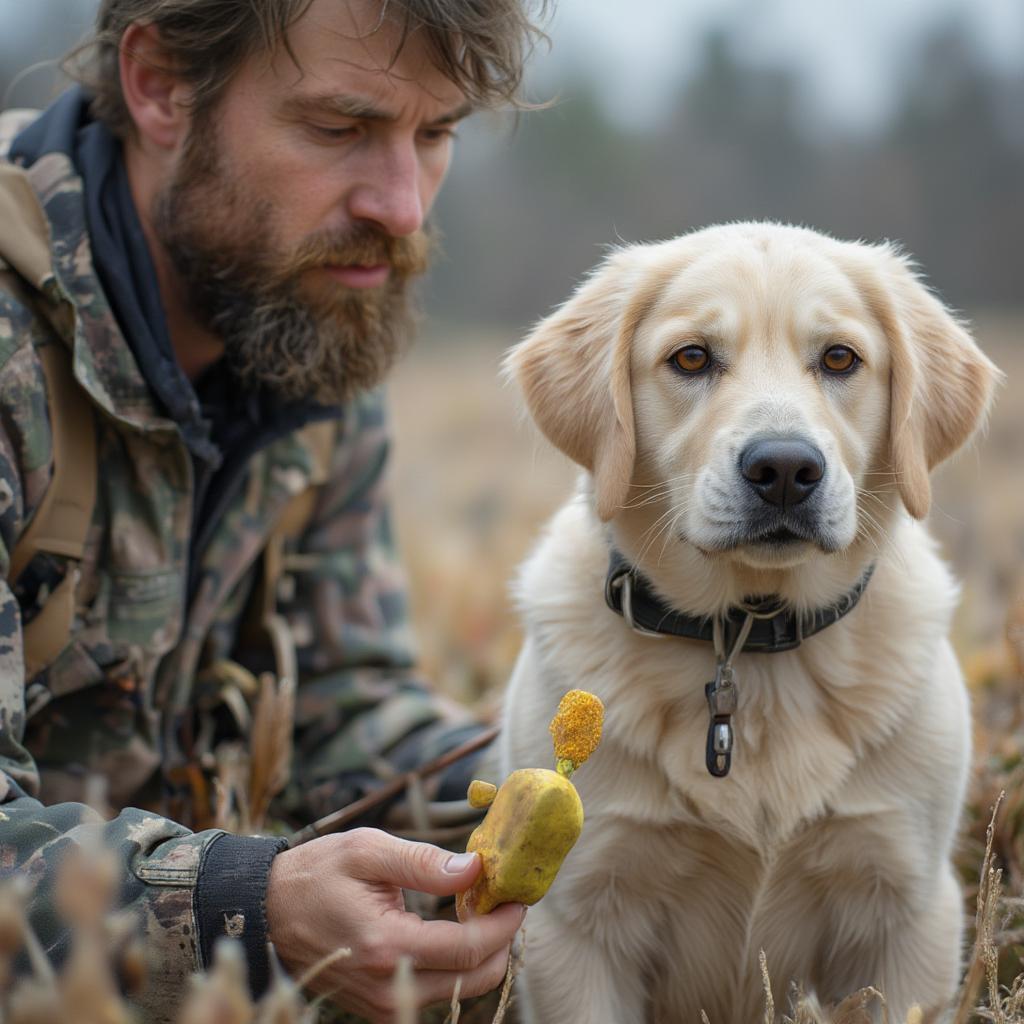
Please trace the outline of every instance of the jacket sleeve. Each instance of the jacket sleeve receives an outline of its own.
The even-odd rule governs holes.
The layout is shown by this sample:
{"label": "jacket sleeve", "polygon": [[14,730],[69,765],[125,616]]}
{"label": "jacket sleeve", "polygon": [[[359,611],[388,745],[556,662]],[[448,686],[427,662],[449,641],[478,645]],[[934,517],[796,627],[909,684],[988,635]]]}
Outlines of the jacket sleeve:
{"label": "jacket sleeve", "polygon": [[[483,725],[462,706],[436,692],[416,673],[404,576],[397,559],[390,521],[386,477],[389,443],[383,394],[379,391],[358,397],[349,407],[340,430],[330,480],[321,488],[314,514],[299,543],[280,608],[290,622],[298,651],[300,684],[297,697],[295,765],[285,804],[289,818],[301,825],[346,805],[397,771],[409,769],[453,747],[481,730]],[[427,795],[445,801],[464,801],[466,764],[459,764],[443,778],[430,780]]]}
{"label": "jacket sleeve", "polygon": [[277,839],[232,836],[217,830],[195,833],[168,819],[132,807],[108,822],[83,803],[45,805],[38,798],[40,775],[24,741],[26,718],[22,614],[8,579],[11,552],[52,478],[52,445],[45,401],[45,382],[32,345],[15,346],[3,327],[12,327],[9,305],[0,315],[0,878],[17,872],[29,881],[27,910],[30,923],[44,950],[59,965],[70,948],[72,933],[60,914],[57,882],[64,856],[76,845],[105,848],[117,863],[117,907],[134,914],[143,929],[149,979],[144,1000],[147,1020],[168,1020],[180,1001],[187,974],[207,963],[215,937],[226,932],[240,936],[248,947],[256,987],[267,972],[263,904],[270,861],[283,844]]}

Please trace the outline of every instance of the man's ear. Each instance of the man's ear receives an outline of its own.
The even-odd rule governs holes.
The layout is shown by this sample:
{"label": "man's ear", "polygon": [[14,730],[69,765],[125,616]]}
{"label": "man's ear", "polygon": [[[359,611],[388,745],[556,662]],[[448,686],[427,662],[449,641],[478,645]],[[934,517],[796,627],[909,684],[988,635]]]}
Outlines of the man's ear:
{"label": "man's ear", "polygon": [[931,503],[930,471],[964,445],[987,416],[995,385],[1003,375],[979,349],[965,328],[916,275],[907,259],[890,251],[886,255],[878,288],[871,290],[876,313],[889,340],[891,355],[890,390],[890,460],[900,495],[909,513],[918,520],[926,517]]}
{"label": "man's ear", "polygon": [[124,100],[135,125],[136,133],[141,144],[149,143],[165,150],[173,150],[187,135],[189,127],[191,89],[170,67],[156,27],[150,24],[131,23],[122,36],[119,49],[119,72]]}
{"label": "man's ear", "polygon": [[626,502],[632,478],[636,449],[630,366],[631,345],[636,329],[669,275],[663,269],[655,270],[652,246],[637,246],[615,251],[559,310],[544,320],[507,357],[504,368],[521,386],[531,415],[545,436],[558,448],[594,475],[598,517],[607,522]]}

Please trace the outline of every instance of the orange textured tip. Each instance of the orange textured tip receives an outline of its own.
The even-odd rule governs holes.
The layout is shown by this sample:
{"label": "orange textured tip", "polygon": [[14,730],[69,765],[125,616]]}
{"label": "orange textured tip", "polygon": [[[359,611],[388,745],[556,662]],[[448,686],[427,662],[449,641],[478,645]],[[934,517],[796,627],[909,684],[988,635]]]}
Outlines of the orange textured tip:
{"label": "orange textured tip", "polygon": [[553,738],[556,761],[561,762],[569,761],[574,769],[587,760],[599,744],[602,731],[604,708],[600,699],[595,695],[584,690],[574,689],[565,694],[548,728]]}

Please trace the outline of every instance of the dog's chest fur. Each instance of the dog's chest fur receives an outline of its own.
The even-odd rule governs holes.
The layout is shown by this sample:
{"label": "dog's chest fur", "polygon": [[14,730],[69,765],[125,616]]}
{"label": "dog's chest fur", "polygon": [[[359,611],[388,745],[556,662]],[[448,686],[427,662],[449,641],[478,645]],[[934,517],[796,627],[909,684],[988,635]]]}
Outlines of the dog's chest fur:
{"label": "dog's chest fur", "polygon": [[[854,931],[862,920],[866,944],[883,905],[890,916],[914,883],[913,863],[931,843],[945,843],[897,788],[878,785],[878,774],[900,776],[898,759],[908,746],[903,734],[921,702],[945,619],[938,611],[902,631],[872,629],[872,617],[892,615],[881,586],[829,633],[826,645],[809,640],[797,651],[774,655],[740,655],[734,664],[740,693],[732,773],[724,780],[710,777],[704,763],[708,715],[703,686],[713,676],[715,657],[709,643],[640,637],[604,605],[602,591],[607,552],[601,533],[587,526],[585,509],[571,505],[562,510],[522,577],[521,598],[527,625],[526,645],[510,689],[504,768],[548,764],[551,757],[546,725],[561,694],[577,685],[596,692],[606,704],[605,733],[599,750],[575,776],[587,816],[584,831],[544,904],[577,934],[591,935],[636,972],[646,973],[653,1020],[697,1019],[700,1007],[719,1020],[757,1019],[763,998],[756,966],[758,951],[765,948],[778,978],[807,978],[807,936],[819,935],[825,949],[835,919]],[[672,968],[676,951],[689,964],[684,985]],[[805,951],[796,955],[786,935],[802,934]],[[736,1003],[712,1005],[720,992],[730,992]],[[934,599],[944,576],[927,581]]]}

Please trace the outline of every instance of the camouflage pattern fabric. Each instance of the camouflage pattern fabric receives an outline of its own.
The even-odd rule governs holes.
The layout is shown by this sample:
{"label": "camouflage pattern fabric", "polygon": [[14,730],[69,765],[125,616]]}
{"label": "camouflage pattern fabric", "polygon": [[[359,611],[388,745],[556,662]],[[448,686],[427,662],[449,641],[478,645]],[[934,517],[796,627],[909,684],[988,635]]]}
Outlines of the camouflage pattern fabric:
{"label": "camouflage pattern fabric", "polygon": [[[242,616],[258,575],[258,560],[279,513],[313,476],[315,455],[305,430],[273,442],[253,457],[244,480],[203,555],[192,600],[186,596],[192,505],[191,461],[174,423],[160,415],[100,288],[92,266],[80,181],[66,156],[47,153],[25,172],[49,220],[52,271],[32,290],[0,262],[0,874],[21,870],[32,883],[31,920],[46,950],[59,958],[65,939],[51,900],[55,864],[72,844],[98,840],[117,853],[122,868],[121,903],[136,911],[146,933],[150,977],[143,1019],[162,1021],[172,1016],[188,973],[203,965],[194,893],[206,857],[223,833],[214,829],[194,832],[163,814],[161,771],[186,756],[201,693],[194,682],[206,666],[223,657],[263,668],[266,653],[242,641]],[[288,559],[279,608],[291,624],[300,663],[293,776],[277,813],[298,826],[349,801],[393,770],[388,759],[399,749],[414,761],[447,747],[470,726],[466,712],[431,693],[414,675],[405,597],[389,525],[384,477],[388,443],[382,393],[374,392],[349,403],[339,423],[329,478],[318,490],[313,516]],[[73,373],[95,407],[98,461],[97,499],[82,564],[72,567],[51,555],[22,575],[44,579],[34,592],[16,594],[7,580],[11,551],[36,510],[52,476],[52,436],[38,348],[53,344],[73,345]],[[50,665],[26,680],[21,632],[62,573],[80,570],[71,640]],[[106,779],[106,797],[117,816],[107,822],[85,805],[88,781]],[[18,129],[0,117],[0,147]]]}

